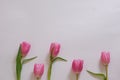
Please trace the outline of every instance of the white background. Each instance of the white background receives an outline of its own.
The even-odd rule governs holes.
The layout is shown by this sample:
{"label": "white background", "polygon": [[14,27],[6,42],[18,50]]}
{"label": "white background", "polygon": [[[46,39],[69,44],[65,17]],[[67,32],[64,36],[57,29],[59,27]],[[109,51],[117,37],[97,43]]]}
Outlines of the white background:
{"label": "white background", "polygon": [[15,73],[15,60],[17,53],[17,52],[19,45],[22,41],[26,41],[30,43],[32,47],[29,53],[26,58],[33,57],[33,56],[37,56],[39,57],[35,60],[23,66],[22,75],[22,79],[20,80],[35,80],[33,74],[32,75],[33,69],[34,62],[35,63],[44,63],[45,65],[45,70],[44,74],[41,79],[42,80],[47,80],[48,58],[49,46],[51,42],[59,42],[61,45],[61,50],[59,56],[65,58],[69,61],[67,62],[56,62],[53,66],[52,75],[51,80],[75,80],[75,76],[71,71],[71,64],[73,59],[77,59],[79,58],[84,60],[84,67],[82,72],[81,72],[79,80],[100,80],[98,79],[93,77],[86,72],[87,69],[96,72],[104,72],[103,66],[99,63],[100,55],[101,55],[101,51],[110,51],[111,53],[111,61],[109,67],[109,80],[119,80],[120,68],[120,12],[120,0],[0,0],[0,79],[3,80],[16,80]]}

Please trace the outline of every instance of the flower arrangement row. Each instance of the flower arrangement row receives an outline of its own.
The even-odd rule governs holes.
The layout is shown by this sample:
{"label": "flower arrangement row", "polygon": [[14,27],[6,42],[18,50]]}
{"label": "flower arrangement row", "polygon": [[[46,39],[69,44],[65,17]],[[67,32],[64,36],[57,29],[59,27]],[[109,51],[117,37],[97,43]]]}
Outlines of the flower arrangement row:
{"label": "flower arrangement row", "polygon": [[[26,57],[31,47],[31,46],[27,41],[26,43],[25,41],[21,43],[19,47],[18,53],[16,59],[16,78],[17,80],[21,80],[21,75],[23,64],[25,64],[30,61],[38,57],[35,57],[37,56],[27,59],[25,59],[25,55]],[[53,63],[58,60],[64,61],[66,62],[67,60],[61,57],[58,57],[59,51],[60,51],[60,47],[61,47],[59,43],[57,43],[53,42],[55,43],[51,43],[49,53],[50,53],[49,64],[48,72],[47,76],[47,80],[51,80],[52,68]],[[91,71],[87,70],[87,72],[94,76],[98,77],[102,77],[103,80],[108,80],[108,66],[110,62],[110,53],[108,52],[103,51],[102,53],[101,51],[101,57],[100,59],[105,68],[106,72],[105,70],[106,73],[105,74],[103,73],[95,73]],[[80,79],[79,78],[79,75],[81,72],[83,68],[84,60],[80,59],[74,59],[71,66],[73,68],[71,68],[74,73],[76,76],[76,80]],[[36,78],[36,80],[40,80],[44,72],[44,64],[36,63],[38,64],[34,64],[34,68],[33,71],[34,75]]]}

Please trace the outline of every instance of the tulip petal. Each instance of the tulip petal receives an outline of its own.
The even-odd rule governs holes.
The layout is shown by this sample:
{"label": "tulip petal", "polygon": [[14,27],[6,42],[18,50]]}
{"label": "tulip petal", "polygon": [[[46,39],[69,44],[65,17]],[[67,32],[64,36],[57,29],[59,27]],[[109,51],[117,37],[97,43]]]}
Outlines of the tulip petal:
{"label": "tulip petal", "polygon": [[72,68],[73,72],[75,72],[77,74],[81,72],[83,68],[83,65],[84,61],[80,59],[77,59],[73,60],[72,64]]}
{"label": "tulip petal", "polygon": [[33,71],[36,78],[38,79],[43,75],[44,71],[44,64],[34,64],[34,71]]}
{"label": "tulip petal", "polygon": [[53,56],[51,57],[56,57],[58,54],[60,50],[60,45],[61,44],[57,43],[53,42],[55,43],[51,43],[50,48],[50,54]]}
{"label": "tulip petal", "polygon": [[29,43],[24,41],[24,43],[23,41],[20,45],[21,47],[21,51],[22,57],[25,57],[28,53],[31,47],[31,45]]}
{"label": "tulip petal", "polygon": [[101,61],[103,64],[104,65],[108,65],[110,62],[110,54],[111,53],[107,52],[103,51],[105,52],[101,52]]}

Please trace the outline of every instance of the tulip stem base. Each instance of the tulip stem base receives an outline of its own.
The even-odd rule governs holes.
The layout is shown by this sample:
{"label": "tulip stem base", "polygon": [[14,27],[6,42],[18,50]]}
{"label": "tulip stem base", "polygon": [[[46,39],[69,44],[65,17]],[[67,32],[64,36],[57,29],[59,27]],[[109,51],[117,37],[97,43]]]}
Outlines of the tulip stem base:
{"label": "tulip stem base", "polygon": [[40,80],[40,78],[36,78],[36,80]]}
{"label": "tulip stem base", "polygon": [[105,66],[106,72],[106,80],[108,80],[108,65]]}
{"label": "tulip stem base", "polygon": [[79,74],[76,74],[76,80],[78,80],[79,76]]}
{"label": "tulip stem base", "polygon": [[52,79],[51,78],[51,74],[52,68],[53,61],[52,63],[52,56],[50,56],[50,64],[48,70],[48,80]]}

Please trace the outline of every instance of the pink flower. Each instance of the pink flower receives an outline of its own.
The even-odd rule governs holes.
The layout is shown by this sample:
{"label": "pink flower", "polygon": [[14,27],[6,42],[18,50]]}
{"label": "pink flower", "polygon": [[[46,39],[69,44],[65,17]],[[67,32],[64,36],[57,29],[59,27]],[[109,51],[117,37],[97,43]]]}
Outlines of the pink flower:
{"label": "pink flower", "polygon": [[81,72],[83,68],[83,65],[84,61],[80,59],[76,59],[78,60],[73,60],[72,64],[72,68],[73,72],[75,72],[77,74]]}
{"label": "pink flower", "polygon": [[28,53],[30,49],[31,45],[30,44],[26,42],[22,42],[20,46],[21,47],[22,57],[25,57]]}
{"label": "pink flower", "polygon": [[43,75],[44,71],[44,64],[34,64],[34,74],[36,78],[39,78]]}
{"label": "pink flower", "polygon": [[103,64],[104,65],[108,65],[110,61],[110,53],[108,52],[101,52],[101,61]]}
{"label": "pink flower", "polygon": [[56,57],[58,54],[60,50],[60,44],[58,43],[51,43],[50,48],[50,55],[51,53],[52,57]]}

